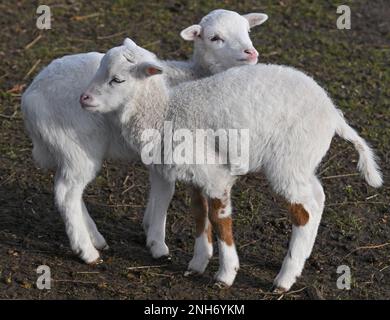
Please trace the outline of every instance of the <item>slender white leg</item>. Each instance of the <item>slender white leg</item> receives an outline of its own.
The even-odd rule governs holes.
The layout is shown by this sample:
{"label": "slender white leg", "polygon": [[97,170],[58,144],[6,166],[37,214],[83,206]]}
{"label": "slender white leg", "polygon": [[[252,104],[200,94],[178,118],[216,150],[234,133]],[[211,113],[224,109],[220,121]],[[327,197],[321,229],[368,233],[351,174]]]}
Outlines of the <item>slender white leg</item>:
{"label": "slender white leg", "polygon": [[193,274],[202,274],[205,270],[211,258],[213,253],[212,236],[211,224],[208,218],[208,202],[207,197],[205,197],[199,189],[193,187],[192,200],[192,210],[194,215],[196,227],[196,237],[195,242],[194,255],[188,266],[188,268],[185,274],[187,276]]}
{"label": "slender white leg", "polygon": [[226,242],[218,239],[219,257],[219,268],[215,276],[215,280],[224,284],[228,286],[232,285],[239,269],[239,259],[236,250],[235,244],[228,245]]}
{"label": "slender white leg", "polygon": [[230,193],[226,199],[210,199],[210,212],[209,214],[212,225],[217,234],[218,239],[219,257],[219,268],[215,276],[215,280],[228,286],[232,286],[239,268],[239,260],[234,242],[233,236],[231,212]]}
{"label": "slender white leg", "polygon": [[213,254],[213,248],[212,244],[206,231],[199,236],[195,239],[194,255],[189,264],[188,269],[185,274],[187,276],[191,274],[200,274],[204,273],[211,258]]}
{"label": "slender white leg", "polygon": [[72,250],[79,255],[81,259],[87,263],[96,263],[100,261],[99,253],[94,246],[92,242],[84,219],[83,212],[82,195],[85,185],[76,183],[65,178],[59,174],[57,174],[55,184],[55,196],[57,205],[65,224],[66,231],[69,239]]}
{"label": "slender white leg", "polygon": [[83,217],[85,222],[92,242],[96,249],[101,250],[105,250],[109,249],[109,246],[108,246],[106,241],[99,231],[98,230],[96,225],[92,218],[91,218],[83,200],[82,199],[82,203]]}
{"label": "slender white leg", "polygon": [[158,258],[169,255],[169,250],[165,242],[165,234],[167,210],[174,193],[175,188],[175,184],[164,179],[154,170],[150,170],[150,176],[151,188],[143,224],[147,234],[147,246],[150,250],[151,253],[154,258]]}
{"label": "slender white leg", "polygon": [[309,258],[313,248],[318,231],[324,209],[325,203],[325,194],[322,186],[320,182],[317,177],[313,177],[312,182],[312,187],[316,202],[317,202],[318,210],[318,214],[314,218],[318,219],[317,223],[316,223],[312,233],[311,246],[308,251],[308,255],[307,258]]}
{"label": "slender white leg", "polygon": [[320,206],[317,200],[316,193],[319,199],[321,189],[318,188],[317,182],[315,186],[311,185],[309,194],[306,196],[301,198],[300,204],[308,214],[309,218],[305,225],[293,225],[292,234],[289,245],[288,253],[284,259],[281,270],[274,281],[274,285],[279,289],[287,292],[295,282],[297,277],[301,275],[306,259],[310,256],[315,240],[322,214],[323,206]]}

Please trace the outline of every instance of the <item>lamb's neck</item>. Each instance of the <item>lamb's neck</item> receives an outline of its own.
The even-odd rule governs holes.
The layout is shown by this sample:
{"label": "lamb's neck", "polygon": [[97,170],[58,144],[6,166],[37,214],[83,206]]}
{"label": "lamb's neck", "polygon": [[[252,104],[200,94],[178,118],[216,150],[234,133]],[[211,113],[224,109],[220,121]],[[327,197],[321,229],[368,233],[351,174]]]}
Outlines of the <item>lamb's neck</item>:
{"label": "lamb's neck", "polygon": [[207,77],[217,73],[221,71],[220,63],[217,61],[211,62],[209,56],[207,62],[205,59],[205,53],[203,52],[198,52],[201,50],[195,50],[193,56],[191,60],[194,66],[194,68],[200,76],[199,78]]}
{"label": "lamb's neck", "polygon": [[140,86],[136,91],[135,95],[122,110],[120,117],[121,120],[122,134],[133,149],[140,153],[143,144],[142,139],[142,135],[145,130],[154,130],[161,131],[163,127],[168,107],[169,93],[163,76],[160,75],[154,76],[145,81],[148,81],[147,85]]}
{"label": "lamb's neck", "polygon": [[194,56],[192,58],[186,61],[177,61],[169,60],[165,61],[166,73],[165,71],[167,81],[169,86],[172,87],[184,82],[191,81],[205,77],[210,76],[212,73],[209,71],[209,67],[205,64],[203,60],[200,60]]}

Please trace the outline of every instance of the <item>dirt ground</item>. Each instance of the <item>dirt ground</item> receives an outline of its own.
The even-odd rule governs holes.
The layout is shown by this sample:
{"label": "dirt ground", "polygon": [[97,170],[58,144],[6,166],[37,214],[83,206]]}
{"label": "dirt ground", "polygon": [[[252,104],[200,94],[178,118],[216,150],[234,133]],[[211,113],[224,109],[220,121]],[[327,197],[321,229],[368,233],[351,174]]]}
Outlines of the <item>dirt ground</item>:
{"label": "dirt ground", "polygon": [[[38,30],[35,26],[37,1],[1,1],[0,9],[0,298],[23,299],[99,298],[118,299],[390,299],[390,128],[389,124],[390,114],[390,2],[386,0],[360,1],[344,1],[352,10],[352,30],[337,30],[336,25],[338,1],[283,0],[279,1],[179,1],[107,1],[45,1],[52,8],[52,30]],[[185,186],[179,184],[168,214],[167,239],[172,255],[171,262],[153,260],[145,247],[145,239],[141,225],[148,189],[147,170],[140,165],[106,163],[100,175],[87,189],[85,197],[88,208],[112,249],[103,253],[104,264],[93,267],[84,265],[71,253],[62,221],[53,204],[53,175],[35,168],[31,155],[32,145],[25,133],[20,110],[21,93],[39,71],[53,59],[70,53],[106,50],[121,43],[126,35],[163,58],[185,59],[191,55],[191,44],[180,40],[179,32],[215,8],[225,8],[245,13],[254,11],[267,13],[270,19],[262,26],[252,30],[251,36],[263,62],[292,65],[309,73],[328,91],[349,121],[377,151],[385,178],[385,185],[377,190],[368,186],[356,171],[357,153],[349,143],[335,137],[328,154],[318,171],[324,186],[327,198],[325,210],[314,249],[301,277],[289,293],[282,296],[270,293],[272,281],[278,271],[287,248],[291,228],[284,201],[273,193],[264,177],[260,175],[241,178],[234,188],[234,227],[241,267],[234,285],[227,290],[214,287],[212,277],[218,266],[216,254],[203,277],[185,278],[183,273],[192,255],[194,226],[189,210],[189,198]],[[37,278],[36,267],[44,264],[50,266],[53,280],[51,290],[37,290],[35,283]],[[349,266],[352,274],[351,291],[337,289],[337,268],[340,264]]]}

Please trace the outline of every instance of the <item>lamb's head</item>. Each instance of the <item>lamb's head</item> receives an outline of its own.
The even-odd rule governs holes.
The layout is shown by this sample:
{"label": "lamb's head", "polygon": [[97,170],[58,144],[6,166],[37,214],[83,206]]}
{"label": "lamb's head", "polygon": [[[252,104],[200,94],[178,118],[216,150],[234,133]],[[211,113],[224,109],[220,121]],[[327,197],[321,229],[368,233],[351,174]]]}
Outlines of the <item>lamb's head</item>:
{"label": "lamb's head", "polygon": [[127,38],[121,46],[110,49],[104,56],[97,71],[88,88],[80,97],[81,106],[88,111],[104,113],[114,111],[130,103],[146,86],[149,79],[153,76],[162,73],[162,69],[156,56],[147,50],[138,46],[131,40]]}
{"label": "lamb's head", "polygon": [[233,11],[219,9],[211,12],[202,19],[199,25],[193,25],[185,29],[181,33],[181,37],[186,40],[190,41],[194,41],[194,56],[195,62],[213,73],[220,72],[232,67],[247,64],[256,64],[258,60],[258,53],[254,47],[249,36],[250,28],[264,23],[268,18],[267,14],[257,13],[250,13],[245,15],[241,15]]}

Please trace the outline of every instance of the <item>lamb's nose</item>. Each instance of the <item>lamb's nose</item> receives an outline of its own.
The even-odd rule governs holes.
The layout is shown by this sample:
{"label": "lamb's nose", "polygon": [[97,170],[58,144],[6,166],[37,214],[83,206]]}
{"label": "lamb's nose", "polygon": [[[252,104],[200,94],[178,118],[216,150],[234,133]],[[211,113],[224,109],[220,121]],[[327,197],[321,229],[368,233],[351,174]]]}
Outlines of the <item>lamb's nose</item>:
{"label": "lamb's nose", "polygon": [[79,100],[81,104],[85,103],[91,100],[91,96],[88,94],[84,94],[86,93],[82,94],[81,93],[80,99],[81,100]]}
{"label": "lamb's nose", "polygon": [[258,55],[258,53],[256,49],[252,48],[253,49],[248,49],[244,50],[245,53],[252,57],[257,57]]}

